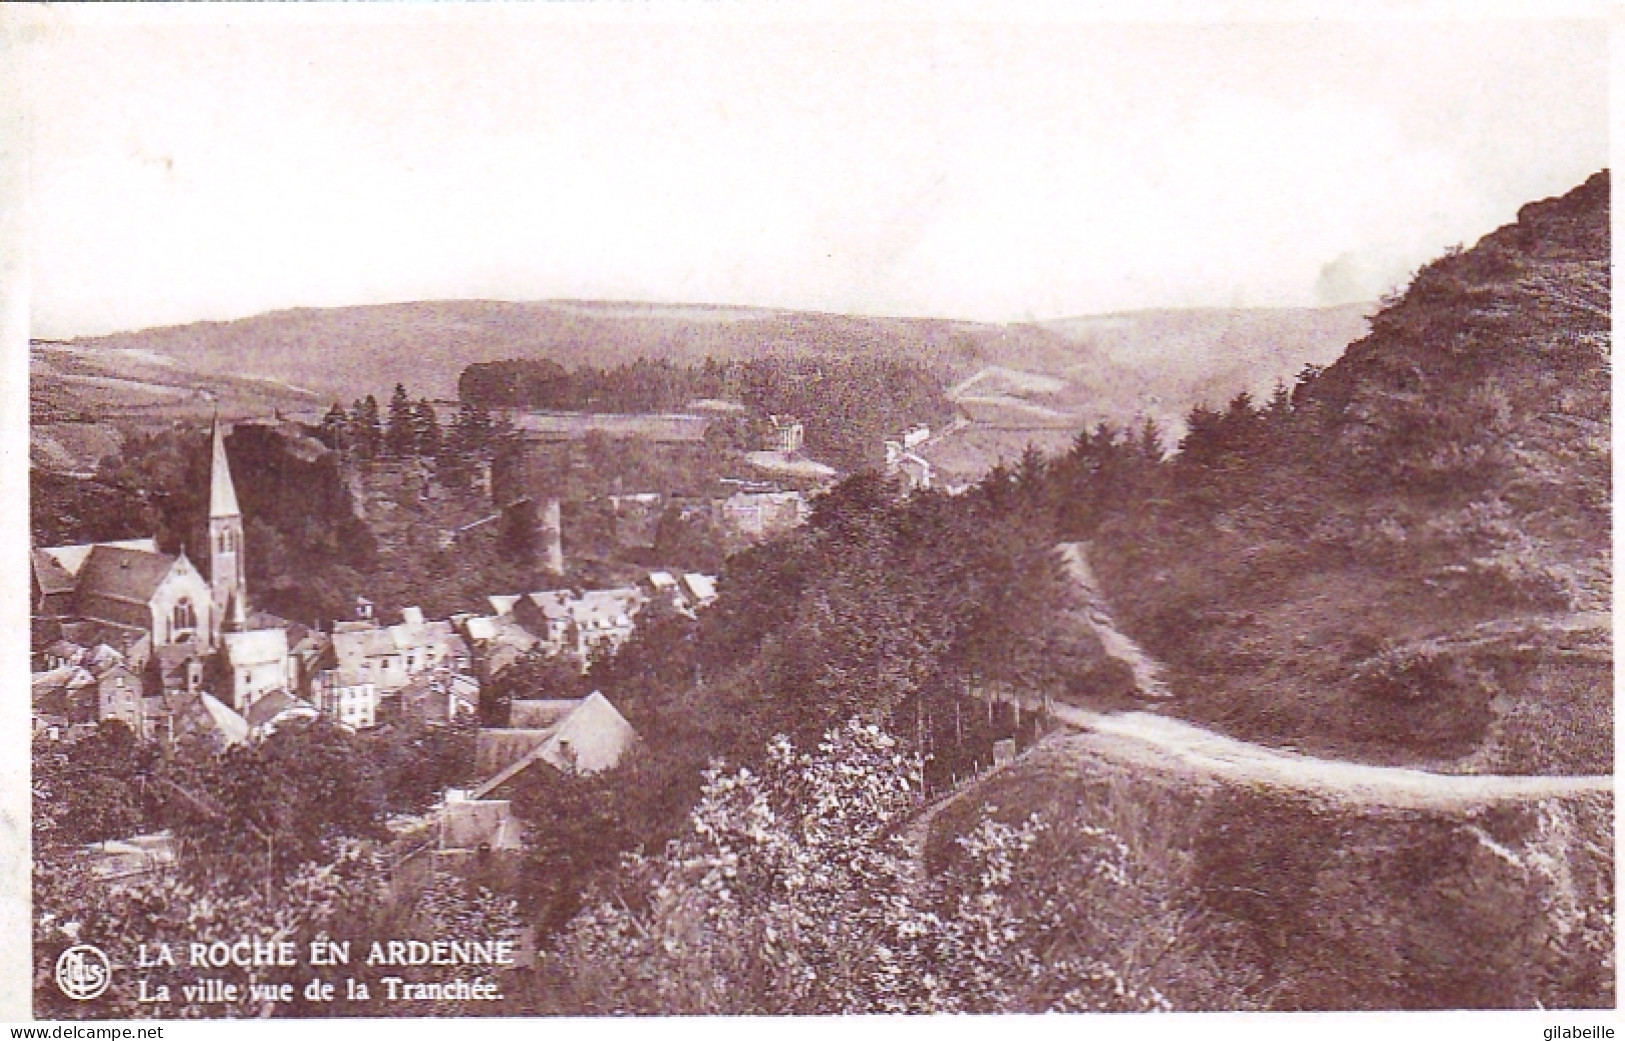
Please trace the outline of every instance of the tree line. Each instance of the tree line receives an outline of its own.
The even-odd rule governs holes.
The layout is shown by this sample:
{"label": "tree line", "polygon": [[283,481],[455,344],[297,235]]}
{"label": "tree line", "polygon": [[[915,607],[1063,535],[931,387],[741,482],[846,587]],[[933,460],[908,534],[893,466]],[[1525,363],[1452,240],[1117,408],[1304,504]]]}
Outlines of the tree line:
{"label": "tree line", "polygon": [[679,411],[697,399],[724,399],[746,408],[755,448],[771,415],[792,416],[804,424],[806,452],[845,471],[875,464],[883,458],[882,441],[917,423],[944,423],[953,415],[944,370],[922,359],[894,356],[861,356],[785,355],[738,361],[708,359],[693,365],[643,359],[611,368],[581,367],[571,370],[544,358],[475,363],[465,368],[459,380],[459,401],[484,410],[504,409],[644,413]]}

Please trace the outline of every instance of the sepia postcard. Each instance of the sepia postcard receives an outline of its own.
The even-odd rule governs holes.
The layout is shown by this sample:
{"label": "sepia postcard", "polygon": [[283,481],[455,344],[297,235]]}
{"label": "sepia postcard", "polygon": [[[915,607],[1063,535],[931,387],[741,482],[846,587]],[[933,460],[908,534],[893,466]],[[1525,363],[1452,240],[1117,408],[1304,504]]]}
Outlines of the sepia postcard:
{"label": "sepia postcard", "polygon": [[1456,6],[1126,5],[530,4],[16,6],[0,14],[0,270],[10,554],[0,816],[0,1018],[83,1038],[76,1021],[488,1019],[587,1033],[594,1017],[796,1017],[1062,1013],[1035,1030],[1206,1033],[1249,1013],[1492,1013],[1496,1018],[1381,1017],[1400,1036],[1613,1037],[1616,993],[1612,556],[1610,6],[1526,6],[1470,15]]}

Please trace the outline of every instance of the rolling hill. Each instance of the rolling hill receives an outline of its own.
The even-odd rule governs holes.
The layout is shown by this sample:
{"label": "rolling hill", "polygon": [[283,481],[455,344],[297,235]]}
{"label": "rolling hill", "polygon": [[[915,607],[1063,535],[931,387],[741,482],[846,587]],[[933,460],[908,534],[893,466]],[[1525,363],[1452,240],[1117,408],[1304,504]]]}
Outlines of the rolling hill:
{"label": "rolling hill", "polygon": [[[1364,308],[1163,311],[1007,325],[933,319],[865,317],[733,307],[595,302],[435,301],[368,306],[280,311],[232,321],[194,323],[35,346],[35,424],[60,422],[64,414],[127,404],[132,395],[146,410],[113,407],[111,415],[160,414],[194,405],[207,411],[215,397],[244,412],[311,411],[373,393],[383,401],[396,382],[433,399],[455,398],[458,376],[470,362],[542,357],[570,366],[607,366],[643,357],[693,363],[705,357],[748,358],[777,353],[908,353],[941,364],[946,379],[964,384],[962,410],[974,421],[965,444],[943,447],[953,470],[973,477],[1002,458],[1014,459],[1030,440],[1048,448],[1062,447],[1075,431],[1103,420],[1126,424],[1150,414],[1177,438],[1184,413],[1200,400],[1219,404],[1243,388],[1259,394],[1309,364],[1326,364],[1364,330]],[[107,381],[98,388],[82,381],[69,392],[60,385],[68,366]],[[81,430],[50,454],[60,469],[83,438]]]}

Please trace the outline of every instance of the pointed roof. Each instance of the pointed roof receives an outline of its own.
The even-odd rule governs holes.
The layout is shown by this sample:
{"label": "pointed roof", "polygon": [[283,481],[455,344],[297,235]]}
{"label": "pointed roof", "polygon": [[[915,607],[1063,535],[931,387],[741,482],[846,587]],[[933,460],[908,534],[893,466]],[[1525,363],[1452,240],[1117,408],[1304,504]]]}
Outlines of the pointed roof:
{"label": "pointed roof", "polygon": [[149,603],[158,587],[176,566],[178,558],[161,554],[97,544],[92,549],[78,575],[78,594],[80,598],[103,597],[144,605]]}
{"label": "pointed roof", "polygon": [[212,425],[212,450],[211,471],[210,518],[239,516],[240,514],[224,445],[222,429],[217,414]]}

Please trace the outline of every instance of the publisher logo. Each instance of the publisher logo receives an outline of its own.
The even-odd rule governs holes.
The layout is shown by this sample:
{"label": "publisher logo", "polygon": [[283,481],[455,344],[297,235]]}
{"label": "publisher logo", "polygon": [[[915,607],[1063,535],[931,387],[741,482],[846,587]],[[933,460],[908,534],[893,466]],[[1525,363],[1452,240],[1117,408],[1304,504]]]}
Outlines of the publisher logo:
{"label": "publisher logo", "polygon": [[106,991],[111,982],[111,966],[105,954],[94,945],[80,944],[63,950],[56,963],[55,978],[58,986],[64,995],[73,1000],[89,1000],[98,997]]}

